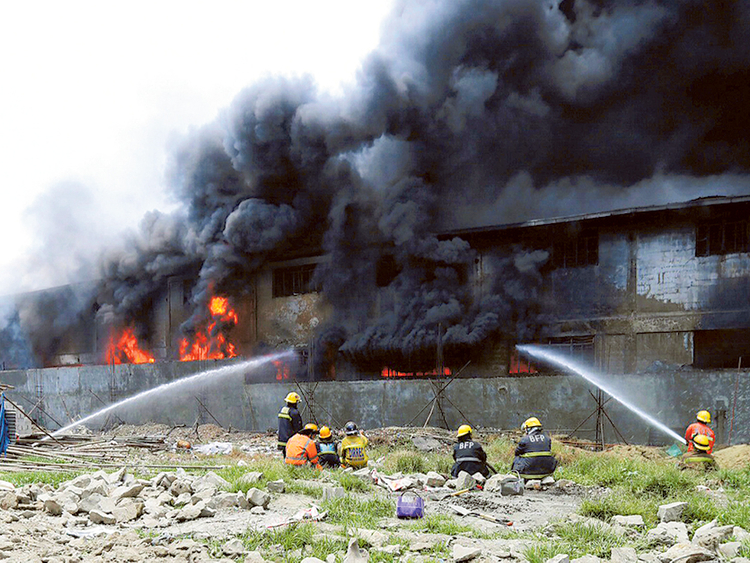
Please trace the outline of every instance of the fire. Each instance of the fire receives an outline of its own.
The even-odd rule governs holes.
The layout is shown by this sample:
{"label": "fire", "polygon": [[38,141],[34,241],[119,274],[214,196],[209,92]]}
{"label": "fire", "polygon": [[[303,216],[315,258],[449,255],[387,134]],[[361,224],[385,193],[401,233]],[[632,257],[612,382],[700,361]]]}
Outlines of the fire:
{"label": "fire", "polygon": [[204,331],[197,331],[191,343],[186,337],[180,341],[180,361],[190,361],[214,359],[223,359],[237,356],[236,347],[223,335],[222,328],[227,324],[238,325],[238,315],[231,307],[227,297],[213,296],[210,301],[208,307],[212,320]]}
{"label": "fire", "polygon": [[280,381],[284,380],[288,380],[290,376],[290,366],[285,362],[279,360],[275,360],[271,362],[276,368],[276,379]]}
{"label": "fire", "polygon": [[450,376],[452,372],[449,368],[444,368],[441,374],[436,368],[436,370],[420,372],[402,372],[385,367],[381,372],[381,377],[413,377],[444,376]]}
{"label": "fire", "polygon": [[125,363],[139,364],[144,363],[154,363],[155,359],[150,353],[140,348],[136,336],[132,327],[126,327],[116,341],[114,335],[111,335],[106,354],[106,359],[108,363],[120,364]]}

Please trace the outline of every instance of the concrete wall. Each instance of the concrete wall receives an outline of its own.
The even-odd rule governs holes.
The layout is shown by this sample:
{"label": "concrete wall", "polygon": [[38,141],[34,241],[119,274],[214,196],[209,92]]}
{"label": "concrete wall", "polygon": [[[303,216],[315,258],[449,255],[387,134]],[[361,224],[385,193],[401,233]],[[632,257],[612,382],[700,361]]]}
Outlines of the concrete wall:
{"label": "concrete wall", "polygon": [[[225,427],[259,431],[277,428],[277,413],[287,392],[300,390],[314,401],[313,410],[317,422],[339,427],[353,419],[365,428],[409,424],[422,426],[429,410],[427,406],[434,395],[435,384],[442,386],[448,381],[393,379],[307,383],[274,383],[275,365],[233,360],[220,362],[182,362],[106,367],[73,367],[3,372],[2,380],[17,387],[8,396],[28,411],[38,404],[32,415],[51,430],[99,410],[105,405],[206,370],[218,370],[153,394],[91,421],[92,428],[108,424],[156,422],[191,425],[198,422],[213,422],[212,415]],[[530,415],[538,415],[549,430],[568,431],[579,425],[596,407],[588,391],[596,389],[577,376],[514,377],[455,379],[445,390],[442,407],[448,427],[455,428],[464,421],[479,427],[516,428]],[[613,384],[639,406],[667,426],[681,432],[700,408],[711,409],[719,441],[726,441],[735,394],[735,377],[739,377],[735,413],[733,443],[750,442],[750,371],[678,371],[613,377]],[[607,403],[607,412],[627,440],[641,444],[670,441],[614,400]],[[576,435],[593,439],[594,416]],[[443,414],[436,408],[430,424],[443,425]],[[606,441],[617,441],[613,430],[605,423]],[[309,404],[305,398],[303,416],[310,420]]]}

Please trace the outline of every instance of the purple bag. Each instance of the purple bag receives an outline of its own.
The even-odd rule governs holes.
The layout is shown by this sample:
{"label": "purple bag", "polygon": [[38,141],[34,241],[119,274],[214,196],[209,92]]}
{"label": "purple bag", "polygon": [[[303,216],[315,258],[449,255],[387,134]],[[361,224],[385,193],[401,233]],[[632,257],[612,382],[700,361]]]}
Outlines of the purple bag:
{"label": "purple bag", "polygon": [[424,517],[424,501],[420,496],[415,493],[402,493],[397,500],[396,514],[398,518],[409,519],[416,519]]}

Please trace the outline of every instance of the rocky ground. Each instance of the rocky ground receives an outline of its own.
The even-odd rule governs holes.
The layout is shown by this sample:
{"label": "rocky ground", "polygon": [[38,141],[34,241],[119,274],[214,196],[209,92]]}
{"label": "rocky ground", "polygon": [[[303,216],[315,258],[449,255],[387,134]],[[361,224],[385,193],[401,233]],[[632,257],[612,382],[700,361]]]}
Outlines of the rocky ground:
{"label": "rocky ground", "polygon": [[[8,561],[57,563],[118,561],[261,561],[271,559],[314,563],[321,560],[355,563],[367,561],[435,561],[518,562],[529,560],[529,548],[542,536],[555,538],[560,526],[590,527],[597,534],[617,535],[641,541],[648,548],[614,547],[611,552],[612,563],[695,563],[714,559],[750,563],[741,557],[742,541],[750,542],[750,536],[741,528],[711,522],[697,529],[680,521],[686,502],[659,508],[659,524],[648,527],[640,516],[614,516],[607,522],[577,515],[581,501],[608,494],[601,486],[581,486],[569,480],[529,482],[520,491],[511,475],[496,475],[484,483],[480,476],[462,475],[455,481],[435,472],[404,474],[385,471],[382,460],[375,460],[368,469],[352,472],[351,480],[364,483],[361,488],[341,479],[340,471],[271,480],[255,467],[278,457],[272,435],[249,435],[208,426],[196,429],[169,429],[158,427],[120,427],[115,434],[138,436],[170,433],[168,442],[176,447],[164,452],[134,451],[120,470],[86,473],[55,485],[37,483],[18,486],[0,480],[0,558]],[[397,518],[390,509],[370,527],[357,524],[373,501],[392,508],[404,492],[417,492],[424,498],[427,527]],[[194,472],[180,469],[147,472],[147,465],[231,465],[236,478],[230,481],[220,476],[223,470]],[[412,437],[419,451],[445,447],[451,436],[434,431]],[[389,429],[373,433],[373,442],[381,445],[403,440],[407,429]],[[332,518],[325,507],[338,507],[350,503],[351,521]],[[284,543],[285,533],[296,528],[313,534],[297,543]],[[600,559],[589,555],[578,563],[595,563]],[[203,446],[206,451],[220,450],[222,455],[198,453]],[[566,563],[564,555],[557,555],[554,563]],[[280,544],[268,546],[268,536]]]}

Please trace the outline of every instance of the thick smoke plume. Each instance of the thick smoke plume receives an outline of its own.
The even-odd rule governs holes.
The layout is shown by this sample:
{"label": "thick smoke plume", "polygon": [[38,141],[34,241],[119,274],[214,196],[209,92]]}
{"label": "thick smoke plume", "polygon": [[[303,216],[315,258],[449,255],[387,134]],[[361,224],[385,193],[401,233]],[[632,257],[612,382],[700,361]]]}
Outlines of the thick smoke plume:
{"label": "thick smoke plume", "polygon": [[151,214],[126,249],[109,255],[101,268],[104,282],[114,299],[101,310],[121,320],[137,319],[167,277],[188,272],[199,273],[192,295],[195,314],[184,327],[188,332],[201,321],[210,291],[240,292],[248,276],[270,258],[296,248],[323,249],[330,258],[316,270],[316,279],[335,313],[320,333],[324,349],[332,343],[354,360],[378,363],[388,358],[427,363],[438,339],[457,354],[502,331],[524,338],[533,333],[539,272],[547,253],[519,248],[515,255],[497,256],[483,295],[475,296],[466,282],[476,257],[466,241],[446,234],[461,227],[510,223],[531,219],[683,200],[709,195],[750,194],[750,144],[745,137],[750,123],[750,51],[744,35],[750,24],[750,6],[741,2],[564,0],[560,2],[519,0],[403,0],[384,23],[381,45],[364,61],[355,86],[338,99],[318,92],[310,79],[270,78],[244,90],[218,120],[187,138],[172,159],[172,187],[185,206],[177,215]]}

